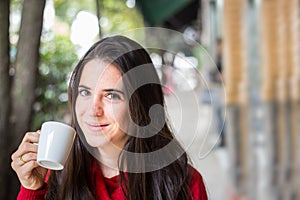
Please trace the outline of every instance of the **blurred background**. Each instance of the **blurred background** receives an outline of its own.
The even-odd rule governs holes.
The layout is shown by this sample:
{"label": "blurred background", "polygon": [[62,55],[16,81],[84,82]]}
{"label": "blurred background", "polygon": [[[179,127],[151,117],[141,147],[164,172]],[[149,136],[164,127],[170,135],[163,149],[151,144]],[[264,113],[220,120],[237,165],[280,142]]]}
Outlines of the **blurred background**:
{"label": "blurred background", "polygon": [[[70,72],[87,49],[100,38],[111,35],[125,33],[143,44],[148,49],[162,82],[170,118],[176,134],[187,150],[195,167],[202,173],[211,200],[232,199],[269,199],[300,200],[300,29],[300,0],[129,0],[0,0],[0,6],[0,160],[0,199],[15,199],[20,187],[17,177],[10,167],[10,156],[17,148],[26,131],[39,129],[42,122],[52,120],[71,122],[67,102],[68,98],[67,89]],[[184,128],[178,127],[179,122]]]}

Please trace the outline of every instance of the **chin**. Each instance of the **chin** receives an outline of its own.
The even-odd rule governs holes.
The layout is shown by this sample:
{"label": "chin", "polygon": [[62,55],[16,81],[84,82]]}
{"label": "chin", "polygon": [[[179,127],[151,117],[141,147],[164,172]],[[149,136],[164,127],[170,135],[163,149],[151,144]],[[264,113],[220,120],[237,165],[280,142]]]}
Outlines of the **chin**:
{"label": "chin", "polygon": [[106,142],[101,142],[91,141],[93,142],[88,142],[88,143],[91,147],[100,148],[108,145],[110,143]]}
{"label": "chin", "polygon": [[108,142],[110,141],[108,141],[104,138],[100,137],[102,138],[87,138],[87,143],[92,147],[98,148],[101,147],[105,146],[110,143]]}

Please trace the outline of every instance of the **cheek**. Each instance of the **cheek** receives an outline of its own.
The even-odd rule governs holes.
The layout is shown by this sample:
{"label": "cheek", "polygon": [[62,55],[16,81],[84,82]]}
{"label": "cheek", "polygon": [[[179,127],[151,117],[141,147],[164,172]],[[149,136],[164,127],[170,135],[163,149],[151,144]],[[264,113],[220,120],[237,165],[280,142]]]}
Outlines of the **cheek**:
{"label": "cheek", "polygon": [[79,118],[83,113],[84,109],[85,111],[84,106],[85,104],[81,101],[79,100],[81,99],[77,99],[76,101],[75,108],[75,114],[78,120],[79,120]]}
{"label": "cheek", "polygon": [[126,128],[127,126],[129,117],[128,112],[128,108],[125,106],[118,106],[120,107],[116,107],[112,109],[112,112],[111,110],[114,120],[118,122],[121,127]]}

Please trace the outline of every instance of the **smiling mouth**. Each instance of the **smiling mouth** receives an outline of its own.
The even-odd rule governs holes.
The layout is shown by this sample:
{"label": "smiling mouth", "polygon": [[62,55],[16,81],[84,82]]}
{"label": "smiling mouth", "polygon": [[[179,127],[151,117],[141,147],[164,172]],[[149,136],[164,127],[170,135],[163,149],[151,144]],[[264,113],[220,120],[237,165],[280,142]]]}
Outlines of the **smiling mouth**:
{"label": "smiling mouth", "polygon": [[100,128],[104,128],[108,126],[108,124],[103,124],[105,125],[99,125]]}
{"label": "smiling mouth", "polygon": [[92,131],[97,131],[105,129],[108,125],[109,127],[109,124],[95,124],[85,123],[88,125],[89,129],[94,130]]}

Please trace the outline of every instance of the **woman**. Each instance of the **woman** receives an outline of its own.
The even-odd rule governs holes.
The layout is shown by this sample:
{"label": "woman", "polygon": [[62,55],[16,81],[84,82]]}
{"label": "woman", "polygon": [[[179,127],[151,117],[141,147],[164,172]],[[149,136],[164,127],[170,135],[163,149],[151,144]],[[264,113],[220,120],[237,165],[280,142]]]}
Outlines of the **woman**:
{"label": "woman", "polygon": [[12,156],[12,167],[16,172],[21,183],[21,189],[18,198],[23,199],[126,199],[130,200],[151,199],[181,200],[190,199],[208,199],[201,175],[192,167],[188,163],[187,155],[172,134],[166,122],[163,94],[156,71],[146,50],[137,43],[123,36],[115,36],[103,39],[93,45],[76,66],[71,77],[69,88],[69,100],[73,118],[72,126],[76,129],[77,134],[72,151],[65,167],[62,171],[48,171],[37,165],[36,160],[37,147],[33,143],[38,142],[39,132],[30,132],[26,134],[18,149]]}

